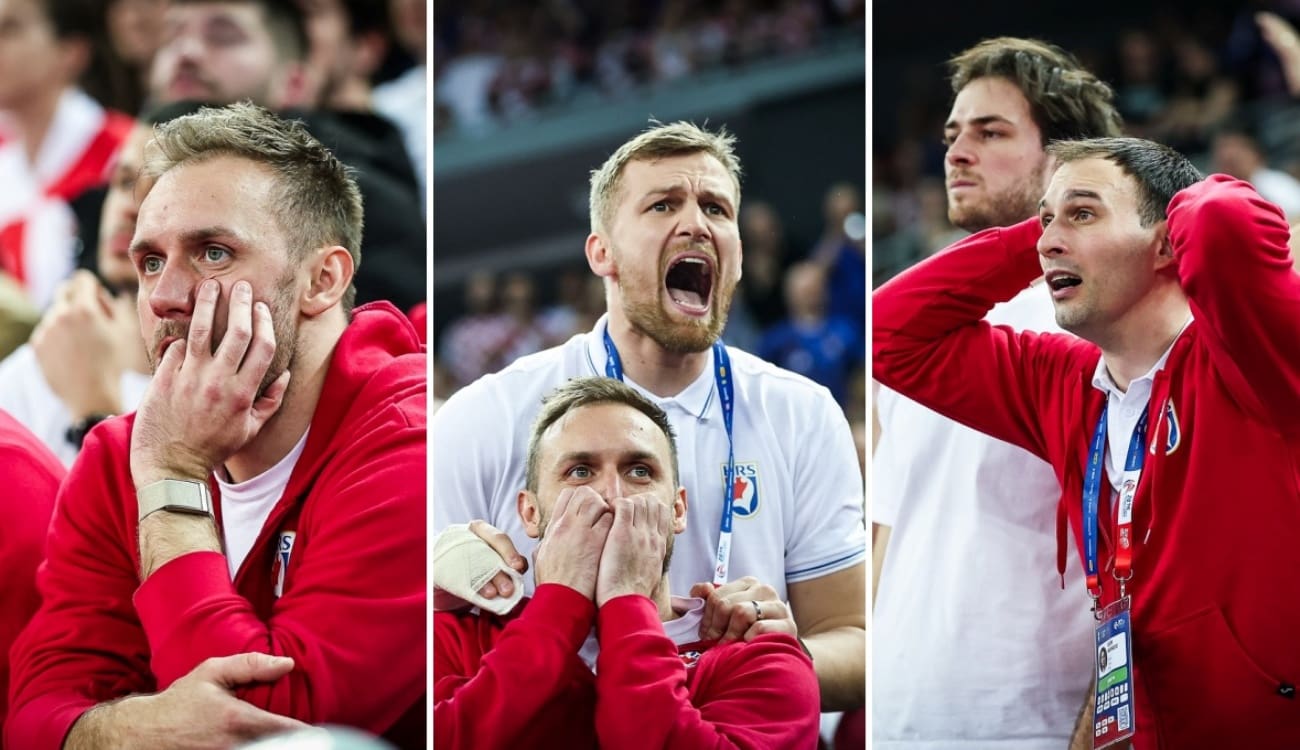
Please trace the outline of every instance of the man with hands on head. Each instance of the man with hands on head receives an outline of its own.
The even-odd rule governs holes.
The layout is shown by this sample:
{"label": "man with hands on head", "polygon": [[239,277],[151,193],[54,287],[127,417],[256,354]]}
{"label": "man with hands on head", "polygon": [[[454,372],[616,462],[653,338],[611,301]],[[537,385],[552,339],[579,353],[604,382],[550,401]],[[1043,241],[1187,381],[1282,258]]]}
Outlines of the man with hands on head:
{"label": "man with hands on head", "polygon": [[[674,589],[707,599],[698,637],[728,640],[781,631],[799,635],[812,657],[818,675],[823,710],[847,710],[865,705],[865,608],[866,574],[861,475],[848,422],[826,389],[720,341],[741,268],[741,245],[736,218],[740,205],[740,169],[732,136],[680,122],[654,126],[623,144],[591,175],[590,232],[585,247],[588,266],[604,280],[608,313],[589,331],[558,347],[529,356],[456,392],[435,414],[432,476],[435,530],[464,523],[496,549],[503,570],[489,594],[513,574],[509,596],[531,589],[531,580],[520,576],[533,546],[515,509],[515,493],[525,484],[524,461],[530,426],[544,394],[573,377],[605,376],[626,382],[666,412],[683,445],[682,482],[693,499],[671,576]],[[462,598],[492,607],[474,586],[461,582]]]}
{"label": "man with hands on head", "polygon": [[177,118],[159,128],[146,153],[143,197],[130,251],[140,282],[138,313],[155,375],[136,414],[109,420],[92,430],[63,487],[50,530],[47,560],[37,579],[44,603],[16,644],[6,742],[22,748],[223,747],[302,722],[351,725],[382,736],[402,747],[423,747],[425,666],[419,655],[425,632],[425,356],[405,316],[385,302],[353,309],[352,277],[360,259],[361,200],[348,170],[301,127],[246,104]]}
{"label": "man with hands on head", "polygon": [[528,536],[541,539],[535,551],[536,594],[506,617],[479,612],[435,613],[435,747],[799,748],[817,746],[818,690],[811,663],[792,635],[772,634],[726,645],[698,639],[702,600],[671,597],[667,574],[675,536],[686,528],[687,495],[678,482],[676,443],[665,413],[627,385],[611,379],[591,377],[572,380],[551,394],[534,424],[529,446],[527,488],[518,492],[517,509]]}

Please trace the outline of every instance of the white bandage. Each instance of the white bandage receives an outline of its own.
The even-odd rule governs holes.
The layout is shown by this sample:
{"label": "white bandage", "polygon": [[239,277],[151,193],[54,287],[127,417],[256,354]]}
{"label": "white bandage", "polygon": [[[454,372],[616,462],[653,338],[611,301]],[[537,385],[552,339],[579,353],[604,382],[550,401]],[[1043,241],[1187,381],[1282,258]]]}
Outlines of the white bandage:
{"label": "white bandage", "polygon": [[[469,604],[501,616],[510,612],[523,596],[524,587],[522,576],[508,565],[487,543],[469,530],[466,524],[450,525],[434,539],[432,559],[433,565],[434,610],[457,609]],[[507,573],[513,584],[512,595],[486,599],[477,592],[499,572]]]}

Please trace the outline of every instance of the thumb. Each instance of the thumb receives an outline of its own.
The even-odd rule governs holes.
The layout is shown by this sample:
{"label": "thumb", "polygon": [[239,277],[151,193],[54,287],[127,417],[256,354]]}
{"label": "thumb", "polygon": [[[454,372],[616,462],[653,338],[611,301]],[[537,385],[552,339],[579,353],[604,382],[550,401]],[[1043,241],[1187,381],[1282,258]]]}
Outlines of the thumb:
{"label": "thumb", "polygon": [[691,588],[689,593],[692,598],[696,598],[707,599],[714,589],[714,584],[707,582],[695,583]]}
{"label": "thumb", "polygon": [[287,657],[281,657],[260,653],[244,653],[234,655],[207,659],[195,669],[195,673],[220,686],[230,689],[249,683],[274,681],[289,673],[294,668],[294,659]]}

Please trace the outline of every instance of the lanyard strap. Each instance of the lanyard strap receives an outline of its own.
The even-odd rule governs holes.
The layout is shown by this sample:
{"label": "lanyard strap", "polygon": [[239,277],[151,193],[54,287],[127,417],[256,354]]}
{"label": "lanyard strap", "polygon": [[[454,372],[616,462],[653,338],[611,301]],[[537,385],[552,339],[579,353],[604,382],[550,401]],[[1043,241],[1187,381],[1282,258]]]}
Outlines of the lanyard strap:
{"label": "lanyard strap", "polygon": [[[733,435],[734,389],[733,378],[726,346],[719,339],[712,347],[715,370],[715,380],[722,410],[724,426],[728,442],[728,460],[724,470],[724,498],[717,553],[715,560],[714,584],[727,583],[731,543],[735,478],[734,441]],[[606,328],[603,339],[607,355],[605,368],[607,377],[624,380],[620,356]]]}
{"label": "lanyard strap", "polygon": [[[1101,595],[1098,571],[1098,557],[1099,507],[1106,442],[1108,403],[1103,409],[1094,433],[1085,478],[1082,501],[1085,567],[1087,588],[1095,606]],[[1122,597],[1125,582],[1131,578],[1132,548],[1132,506],[1139,478],[1144,465],[1148,413],[1145,407],[1135,426],[1129,444],[1122,478],[1116,515],[1118,531],[1113,575],[1120,583]]]}

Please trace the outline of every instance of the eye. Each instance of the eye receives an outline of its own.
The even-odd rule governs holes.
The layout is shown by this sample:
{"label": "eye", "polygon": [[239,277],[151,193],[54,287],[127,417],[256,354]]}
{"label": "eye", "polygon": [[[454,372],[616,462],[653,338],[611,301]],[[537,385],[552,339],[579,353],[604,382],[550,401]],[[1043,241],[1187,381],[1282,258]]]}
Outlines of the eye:
{"label": "eye", "polygon": [[725,208],[720,204],[715,202],[707,204],[705,208],[708,214],[718,216],[727,216],[728,214]]}
{"label": "eye", "polygon": [[1055,216],[1048,214],[1044,214],[1040,220],[1041,224],[1044,228],[1048,226],[1051,222]]}
{"label": "eye", "polygon": [[585,465],[578,465],[573,467],[566,472],[566,476],[577,479],[586,479],[591,478],[592,473],[589,467]]}
{"label": "eye", "polygon": [[1075,211],[1075,220],[1087,220],[1095,217],[1095,214],[1090,209],[1082,208]]}
{"label": "eye", "polygon": [[996,139],[1005,137],[1005,134],[999,131],[989,130],[981,131],[981,136],[986,140]]}
{"label": "eye", "polygon": [[667,201],[657,201],[651,205],[649,210],[655,212],[666,212],[669,208]]}
{"label": "eye", "polygon": [[635,465],[628,471],[629,475],[635,478],[642,479],[647,479],[652,478],[653,474],[649,467],[642,465]]}
{"label": "eye", "polygon": [[211,263],[219,263],[224,261],[230,257],[230,252],[226,249],[219,246],[206,246],[203,251],[204,259]]}

